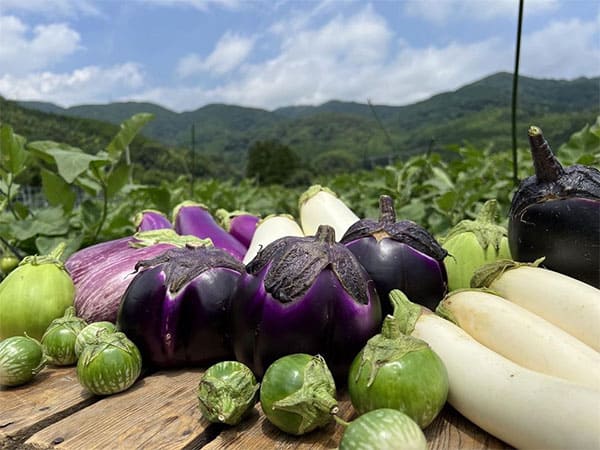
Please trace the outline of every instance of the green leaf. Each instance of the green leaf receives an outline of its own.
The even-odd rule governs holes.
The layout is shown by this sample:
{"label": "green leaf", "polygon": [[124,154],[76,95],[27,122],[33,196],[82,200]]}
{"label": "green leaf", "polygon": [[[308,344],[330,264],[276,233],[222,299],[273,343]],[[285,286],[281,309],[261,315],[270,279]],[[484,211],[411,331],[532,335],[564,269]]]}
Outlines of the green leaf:
{"label": "green leaf", "polygon": [[13,133],[12,127],[3,123],[0,127],[0,168],[14,175],[19,174],[24,169],[27,158],[27,153],[24,148],[25,139]]}
{"label": "green leaf", "polygon": [[102,209],[100,202],[91,199],[87,199],[82,202],[80,207],[81,211],[81,221],[84,227],[89,230],[93,230],[97,225],[101,219]]}
{"label": "green leaf", "polygon": [[132,167],[124,162],[119,162],[112,170],[107,178],[107,197],[110,199],[114,197],[130,180]]}
{"label": "green leaf", "polygon": [[87,154],[75,147],[50,141],[38,141],[29,143],[28,147],[33,150],[36,154],[45,159],[52,158],[56,165],[58,173],[67,183],[71,184],[79,176],[87,170],[92,162],[98,164],[108,164],[110,161],[102,157]]}
{"label": "green leaf", "polygon": [[72,211],[76,198],[76,194],[65,180],[53,172],[47,170],[42,168],[41,170],[42,184],[43,192],[51,206],[61,206],[66,213]]}
{"label": "green leaf", "polygon": [[145,124],[154,118],[154,114],[144,113],[139,113],[126,120],[120,125],[121,129],[109,144],[106,149],[112,161],[118,161],[120,158],[123,151],[125,151],[131,142]]}
{"label": "green leaf", "polygon": [[66,234],[69,228],[69,223],[61,207],[50,207],[37,211],[34,217],[28,217],[28,218],[11,224],[12,233],[15,238],[20,241],[24,241],[31,238],[39,235],[56,236]]}
{"label": "green leaf", "polygon": [[67,245],[61,257],[61,260],[65,260],[72,254],[80,248],[82,241],[82,237],[80,236],[39,236],[35,239],[35,243],[38,254],[43,255],[50,253],[54,249],[62,242],[66,242]]}

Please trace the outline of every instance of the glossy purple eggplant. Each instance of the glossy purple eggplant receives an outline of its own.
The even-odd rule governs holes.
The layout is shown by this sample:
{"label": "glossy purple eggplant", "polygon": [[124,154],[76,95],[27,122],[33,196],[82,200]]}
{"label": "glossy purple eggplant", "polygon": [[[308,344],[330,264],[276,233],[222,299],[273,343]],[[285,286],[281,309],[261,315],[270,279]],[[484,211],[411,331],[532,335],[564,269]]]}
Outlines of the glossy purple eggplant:
{"label": "glossy purple eggplant", "polygon": [[139,262],[136,266],[137,272],[123,296],[117,317],[117,328],[124,333],[138,346],[145,364],[157,367],[174,367],[197,366],[232,358],[233,353],[229,333],[230,306],[231,298],[244,267],[242,263],[223,250],[210,246],[173,248],[152,259]]}
{"label": "glossy purple eggplant", "polygon": [[166,250],[175,246],[201,241],[196,238],[178,236],[173,230],[151,230],[126,237],[97,244],[80,250],[70,256],[64,264],[73,281],[76,289],[74,303],[76,310],[76,315],[89,322],[106,321],[115,322],[120,300],[128,285],[133,278],[135,266],[138,261],[150,258],[162,253]]}
{"label": "glossy purple eggplant", "polygon": [[389,292],[394,289],[399,289],[415,302],[434,310],[437,305],[447,292],[447,273],[443,261],[447,253],[429,232],[414,222],[406,220],[397,221],[392,198],[383,194],[380,198],[380,217],[378,221],[370,219],[361,219],[348,229],[341,241],[357,258],[373,280],[380,298],[384,315],[394,313],[388,297]]}
{"label": "glossy purple eggplant", "polygon": [[538,127],[532,126],[528,132],[535,174],[523,180],[514,195],[509,213],[508,234],[509,244],[512,256],[516,261],[532,262],[544,256],[543,266],[600,288],[600,171],[592,166],[576,165],[563,168]]}
{"label": "glossy purple eggplant", "polygon": [[226,251],[241,262],[248,248],[220,226],[207,208],[203,205],[195,202],[185,201],[175,207],[173,213],[174,230],[181,235],[192,235],[202,239],[211,239],[215,247],[220,248]]}
{"label": "glossy purple eggplant", "polygon": [[247,248],[249,247],[261,217],[242,211],[235,211],[229,212],[223,209],[219,209],[214,213],[222,227],[243,244]]}
{"label": "glossy purple eggplant", "polygon": [[169,219],[162,212],[155,210],[148,209],[141,211],[135,216],[133,220],[136,232],[143,231],[155,230],[160,229],[169,229],[173,227]]}
{"label": "glossy purple eggplant", "polygon": [[299,237],[283,237],[264,247],[246,267],[246,273],[241,278],[232,302],[233,340],[236,359],[250,367],[257,377],[261,378],[269,365],[282,356],[293,353],[321,354],[338,380],[345,380],[350,363],[369,338],[379,332],[382,320],[380,303],[373,283],[364,269],[348,249],[336,242],[333,227],[320,226],[315,236]]}

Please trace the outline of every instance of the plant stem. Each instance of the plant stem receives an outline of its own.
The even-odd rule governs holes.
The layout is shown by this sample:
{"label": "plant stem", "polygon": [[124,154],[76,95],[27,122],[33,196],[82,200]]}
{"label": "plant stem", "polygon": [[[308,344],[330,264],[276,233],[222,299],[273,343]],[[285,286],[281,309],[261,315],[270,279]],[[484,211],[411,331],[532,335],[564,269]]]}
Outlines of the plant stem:
{"label": "plant stem", "polygon": [[102,188],[103,202],[101,217],[97,228],[93,238],[93,242],[97,242],[99,236],[102,228],[106,219],[108,210],[108,197],[107,186],[105,183],[101,183]]}
{"label": "plant stem", "polygon": [[522,25],[524,0],[519,0],[519,7],[516,44],[515,63],[515,67],[513,75],[512,98],[511,114],[512,124],[512,146],[513,168],[513,181],[515,186],[519,184],[518,175],[517,148],[516,112],[517,106],[517,93],[518,85],[519,67]]}

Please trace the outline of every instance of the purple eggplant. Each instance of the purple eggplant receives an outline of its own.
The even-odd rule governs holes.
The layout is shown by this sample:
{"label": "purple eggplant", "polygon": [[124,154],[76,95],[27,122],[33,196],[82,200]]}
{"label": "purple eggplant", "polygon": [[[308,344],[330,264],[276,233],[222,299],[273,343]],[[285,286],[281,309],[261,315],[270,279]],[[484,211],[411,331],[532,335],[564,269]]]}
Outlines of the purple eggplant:
{"label": "purple eggplant", "polygon": [[247,248],[249,247],[261,217],[242,211],[235,211],[229,212],[223,209],[219,209],[214,213],[222,227],[238,240]]}
{"label": "purple eggplant", "polygon": [[341,244],[335,242],[335,232],[329,225],[320,226],[315,236],[281,238],[264,247],[246,267],[246,274],[242,275],[232,302],[232,334],[236,359],[250,367],[257,377],[261,378],[269,365],[282,356],[293,353],[319,354],[323,356],[335,377],[340,380],[344,380],[351,362],[369,338],[379,332],[382,318],[380,303],[373,282],[351,252]]}
{"label": "purple eggplant", "polygon": [[393,313],[393,308],[387,296],[392,289],[399,289],[415,302],[434,310],[446,293],[448,281],[446,269],[443,261],[447,253],[429,232],[414,222],[406,220],[397,221],[392,198],[383,194],[380,198],[380,220],[362,219],[352,225],[340,240],[357,258],[373,280],[380,298],[384,315]]}
{"label": "purple eggplant", "polygon": [[74,303],[76,310],[76,315],[89,322],[107,321],[115,322],[120,300],[133,276],[135,266],[138,261],[156,256],[173,247],[201,241],[194,237],[185,237],[179,236],[172,230],[151,230],[122,238],[97,244],[80,250],[70,256],[64,264],[73,281],[76,289]]}
{"label": "purple eggplant", "polygon": [[210,246],[173,248],[152,259],[141,261],[136,265],[137,272],[123,295],[117,318],[117,328],[124,333],[138,346],[146,365],[158,367],[173,367],[196,366],[232,358],[233,352],[230,339],[229,320],[231,298],[244,267],[242,263],[223,250]]}
{"label": "purple eggplant", "polygon": [[133,219],[136,232],[143,231],[155,230],[160,229],[168,229],[172,228],[172,225],[168,218],[161,212],[155,210],[147,209],[139,212]]}
{"label": "purple eggplant", "polygon": [[192,235],[202,239],[211,239],[215,247],[223,249],[241,262],[248,248],[220,226],[207,208],[201,204],[188,201],[184,201],[174,208],[173,215],[174,230],[181,235]]}
{"label": "purple eggplant", "polygon": [[535,174],[521,182],[513,197],[509,213],[508,234],[509,244],[512,256],[516,261],[531,262],[544,256],[542,265],[549,269],[559,272],[600,288],[600,171],[592,166],[576,165],[563,168],[538,127],[532,126],[528,132]]}

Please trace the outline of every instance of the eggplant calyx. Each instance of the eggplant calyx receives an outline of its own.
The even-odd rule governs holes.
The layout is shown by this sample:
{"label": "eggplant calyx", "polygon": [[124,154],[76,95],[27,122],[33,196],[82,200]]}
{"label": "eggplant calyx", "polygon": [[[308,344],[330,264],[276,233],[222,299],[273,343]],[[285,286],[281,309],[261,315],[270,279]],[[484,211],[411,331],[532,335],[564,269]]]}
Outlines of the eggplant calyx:
{"label": "eggplant calyx", "polygon": [[209,413],[211,419],[215,418],[220,422],[232,425],[236,424],[247,411],[250,405],[252,404],[260,385],[247,375],[249,374],[239,371],[228,376],[226,381],[221,378],[212,376],[203,378],[200,384],[198,399]]}
{"label": "eggplant calyx", "polygon": [[452,238],[460,235],[464,233],[472,233],[475,237],[481,248],[486,249],[492,245],[498,252],[503,237],[507,237],[507,231],[505,227],[498,225],[494,223],[497,209],[497,203],[495,199],[491,199],[485,202],[478,214],[476,220],[470,220],[466,219],[459,222],[454,226],[444,238],[443,243],[447,242]]}
{"label": "eggplant calyx", "polygon": [[201,239],[195,236],[189,235],[179,235],[174,229],[157,229],[138,232],[133,235],[133,239],[129,242],[129,246],[136,248],[144,248],[159,244],[169,244],[178,247],[182,247],[191,246],[195,247],[206,246],[213,246],[212,242],[209,238],[205,239]]}
{"label": "eggplant calyx", "polygon": [[471,280],[470,285],[473,288],[487,288],[498,278],[504,274],[504,272],[523,266],[538,267],[543,263],[545,257],[542,257],[532,262],[519,262],[508,259],[502,259],[485,265],[476,270]]}
{"label": "eggplant calyx", "polygon": [[283,303],[290,303],[302,297],[314,283],[318,276],[327,269],[331,269],[343,287],[354,300],[362,304],[369,304],[369,297],[365,279],[361,276],[366,273],[360,264],[346,247],[335,242],[335,234],[333,228],[325,225],[319,227],[315,236],[299,237],[286,237],[278,239],[260,251],[254,259],[246,267],[248,273],[255,275],[269,264],[264,280],[265,288],[274,298]]}
{"label": "eggplant calyx", "polygon": [[392,362],[399,361],[408,353],[428,348],[427,343],[419,339],[401,333],[394,322],[394,317],[388,315],[384,321],[381,333],[369,339],[362,352],[360,363],[356,375],[356,380],[358,380],[365,369],[368,376],[366,387],[370,387],[375,380],[380,369],[387,364]]}
{"label": "eggplant calyx", "polygon": [[241,273],[245,270],[242,263],[224,251],[220,249],[212,247],[192,247],[188,246],[183,248],[172,248],[167,250],[163,253],[151,259],[139,261],[135,266],[135,271],[159,265],[161,265],[166,277],[166,284],[170,292],[177,292],[184,286],[204,272],[210,269],[217,268],[229,269]]}
{"label": "eggplant calyx", "polygon": [[529,139],[536,177],[539,183],[548,182],[556,182],[565,172],[562,166],[554,154],[548,142],[544,137],[540,128],[536,126],[530,126],[528,130]]}
{"label": "eggplant calyx", "polygon": [[338,196],[337,194],[328,188],[318,184],[311,186],[304,192],[300,195],[298,202],[299,208],[303,205],[309,200],[321,192],[324,192],[333,196],[337,198]]}
{"label": "eggplant calyx", "polygon": [[49,254],[45,255],[32,255],[24,257],[20,262],[18,266],[28,265],[26,264],[34,265],[53,264],[60,269],[64,269],[64,264],[61,259],[62,255],[66,248],[67,244],[63,241],[58,244]]}
{"label": "eggplant calyx", "polygon": [[326,425],[339,410],[338,403],[336,399],[330,393],[334,384],[332,377],[323,358],[319,356],[314,356],[304,369],[303,374],[303,383],[299,389],[293,393],[273,403],[272,408],[289,412],[300,416],[302,419],[298,429],[298,434],[304,434],[307,430],[320,427]]}
{"label": "eggplant calyx", "polygon": [[418,320],[422,313],[422,308],[421,306],[410,301],[406,295],[401,290],[395,289],[389,292],[389,299],[393,307],[393,316],[395,320],[395,324],[402,333],[408,335],[412,334],[413,331]]}

